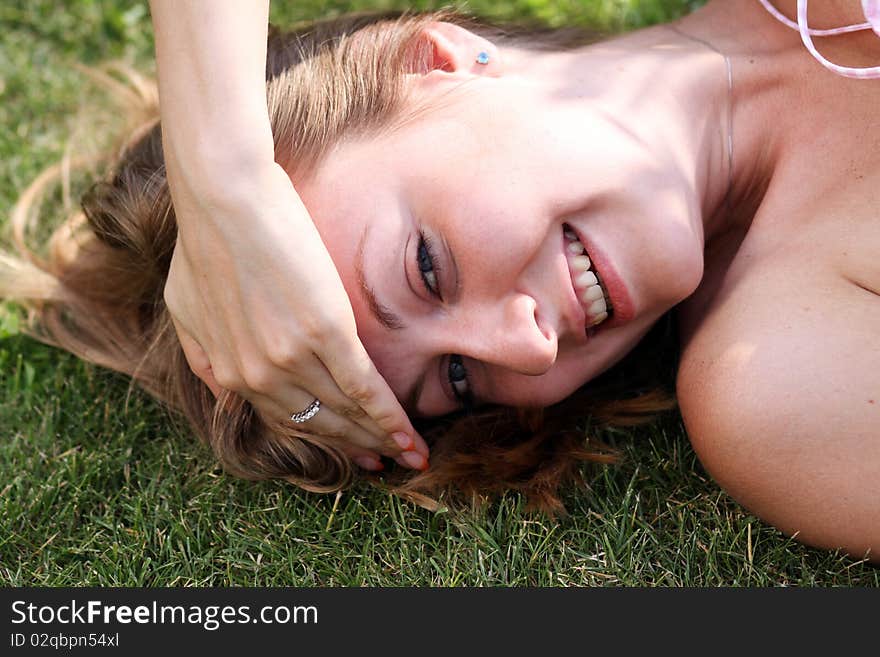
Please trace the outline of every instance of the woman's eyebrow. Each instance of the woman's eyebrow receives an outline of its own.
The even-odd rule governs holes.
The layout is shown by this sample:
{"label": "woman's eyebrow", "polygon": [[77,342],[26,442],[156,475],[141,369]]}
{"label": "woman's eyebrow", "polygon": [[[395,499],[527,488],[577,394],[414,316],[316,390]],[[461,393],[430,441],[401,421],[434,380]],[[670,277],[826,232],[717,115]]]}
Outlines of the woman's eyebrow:
{"label": "woman's eyebrow", "polygon": [[406,326],[400,317],[389,308],[378,300],[373,288],[366,279],[364,268],[364,248],[369,226],[367,226],[362,233],[355,256],[354,267],[360,288],[375,319],[387,329],[396,331],[404,329]]}

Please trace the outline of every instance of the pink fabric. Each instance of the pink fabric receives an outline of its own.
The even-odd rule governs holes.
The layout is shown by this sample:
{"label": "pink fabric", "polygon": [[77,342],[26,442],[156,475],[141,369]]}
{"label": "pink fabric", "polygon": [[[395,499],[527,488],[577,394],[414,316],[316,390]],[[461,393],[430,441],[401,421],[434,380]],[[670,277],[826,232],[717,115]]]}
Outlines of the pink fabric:
{"label": "pink fabric", "polygon": [[785,16],[774,7],[769,0],[759,0],[764,7],[778,20],[789,27],[798,31],[808,51],[825,67],[835,73],[846,77],[860,79],[880,79],[880,66],[864,68],[846,67],[831,62],[819,53],[814,44],[812,37],[829,36],[870,29],[880,36],[880,0],[862,0],[863,12],[868,22],[824,30],[811,29],[808,24],[808,0],[798,0],[797,7],[797,23]]}
{"label": "pink fabric", "polygon": [[874,32],[880,37],[880,0],[862,0],[862,3],[865,16],[871,25]]}

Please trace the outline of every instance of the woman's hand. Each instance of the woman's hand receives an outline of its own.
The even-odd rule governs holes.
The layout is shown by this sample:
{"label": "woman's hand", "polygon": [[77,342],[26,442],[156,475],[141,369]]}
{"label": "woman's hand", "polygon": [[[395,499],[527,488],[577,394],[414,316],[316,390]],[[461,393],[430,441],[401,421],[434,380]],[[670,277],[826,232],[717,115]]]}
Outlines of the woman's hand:
{"label": "woman's hand", "polygon": [[352,308],[336,269],[312,221],[284,169],[273,162],[254,164],[245,158],[237,161],[227,153],[226,164],[216,164],[206,171],[180,173],[172,156],[168,158],[168,173],[179,229],[164,296],[190,367],[217,395],[225,388],[241,395],[267,417],[282,420],[307,407],[316,398],[322,402],[320,412],[302,425],[304,432],[339,438],[343,450],[365,469],[376,470],[383,467],[377,453],[393,457],[402,465],[419,469],[427,468],[428,447],[416,433],[395,396],[370,359],[358,337]]}
{"label": "woman's hand", "polygon": [[301,425],[304,432],[339,437],[340,446],[365,469],[382,469],[377,454],[386,454],[411,467],[427,468],[427,446],[417,434],[387,384],[377,372],[357,336],[352,308],[334,265],[286,172],[275,162],[273,137],[267,108],[265,77],[269,0],[242,2],[149,0],[155,35],[163,146],[167,177],[179,226],[164,297],[191,369],[218,395],[223,387],[242,395],[266,417],[282,420],[308,407],[316,397],[323,403],[318,415]]}

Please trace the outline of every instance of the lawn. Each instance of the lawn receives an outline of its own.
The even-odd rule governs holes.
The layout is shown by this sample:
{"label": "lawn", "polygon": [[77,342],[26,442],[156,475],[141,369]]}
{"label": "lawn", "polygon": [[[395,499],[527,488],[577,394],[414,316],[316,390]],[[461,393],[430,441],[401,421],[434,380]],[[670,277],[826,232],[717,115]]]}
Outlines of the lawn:
{"label": "lawn", "polygon": [[[526,512],[522,500],[512,495],[480,511],[430,512],[363,484],[339,495],[314,495],[279,482],[254,484],[235,479],[218,470],[208,451],[142,392],[128,393],[126,379],[20,335],[16,309],[8,304],[0,312],[0,585],[261,586],[784,586],[879,586],[880,569],[838,554],[810,549],[789,539],[742,509],[712,482],[698,463],[675,413],[637,431],[605,431],[604,438],[625,452],[622,464],[588,471],[589,489],[566,491],[567,517],[553,518]],[[24,185],[61,155],[87,84],[72,65],[124,58],[149,71],[152,45],[146,2],[33,0],[25,3],[0,3],[0,193],[0,221],[5,231],[11,206]],[[683,0],[484,0],[467,3],[471,11],[496,19],[533,19],[553,26],[580,23],[614,31],[669,19],[703,3]],[[356,9],[439,6],[429,2],[316,2],[273,2],[272,19],[279,24]]]}

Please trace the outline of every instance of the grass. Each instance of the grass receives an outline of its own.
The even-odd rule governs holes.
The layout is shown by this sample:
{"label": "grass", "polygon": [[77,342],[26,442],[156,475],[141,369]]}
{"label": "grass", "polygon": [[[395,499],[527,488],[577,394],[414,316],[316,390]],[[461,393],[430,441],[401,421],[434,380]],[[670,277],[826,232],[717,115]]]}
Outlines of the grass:
{"label": "grass", "polygon": [[[556,519],[528,513],[515,495],[480,511],[431,513],[364,485],[337,496],[313,495],[279,482],[254,484],[231,478],[217,469],[209,453],[147,397],[136,391],[126,405],[127,380],[21,336],[13,306],[0,311],[0,585],[40,585],[477,586],[879,586],[880,571],[867,563],[797,544],[741,509],[707,477],[690,447],[677,415],[634,432],[608,432],[604,437],[624,450],[627,459],[619,466],[591,471],[590,489],[567,491],[568,517]],[[83,96],[83,80],[70,65],[124,57],[148,69],[152,52],[151,31],[145,3],[99,0],[72,2],[0,3],[0,31],[5,35],[0,67],[0,218],[4,224],[17,194],[40,170],[61,156],[74,113]],[[578,22],[613,30],[669,19],[702,3],[679,0],[518,0],[510,2],[471,1],[470,9],[496,19],[527,18],[554,25]],[[271,14],[278,23],[358,9],[404,6],[390,1],[276,3]]]}

